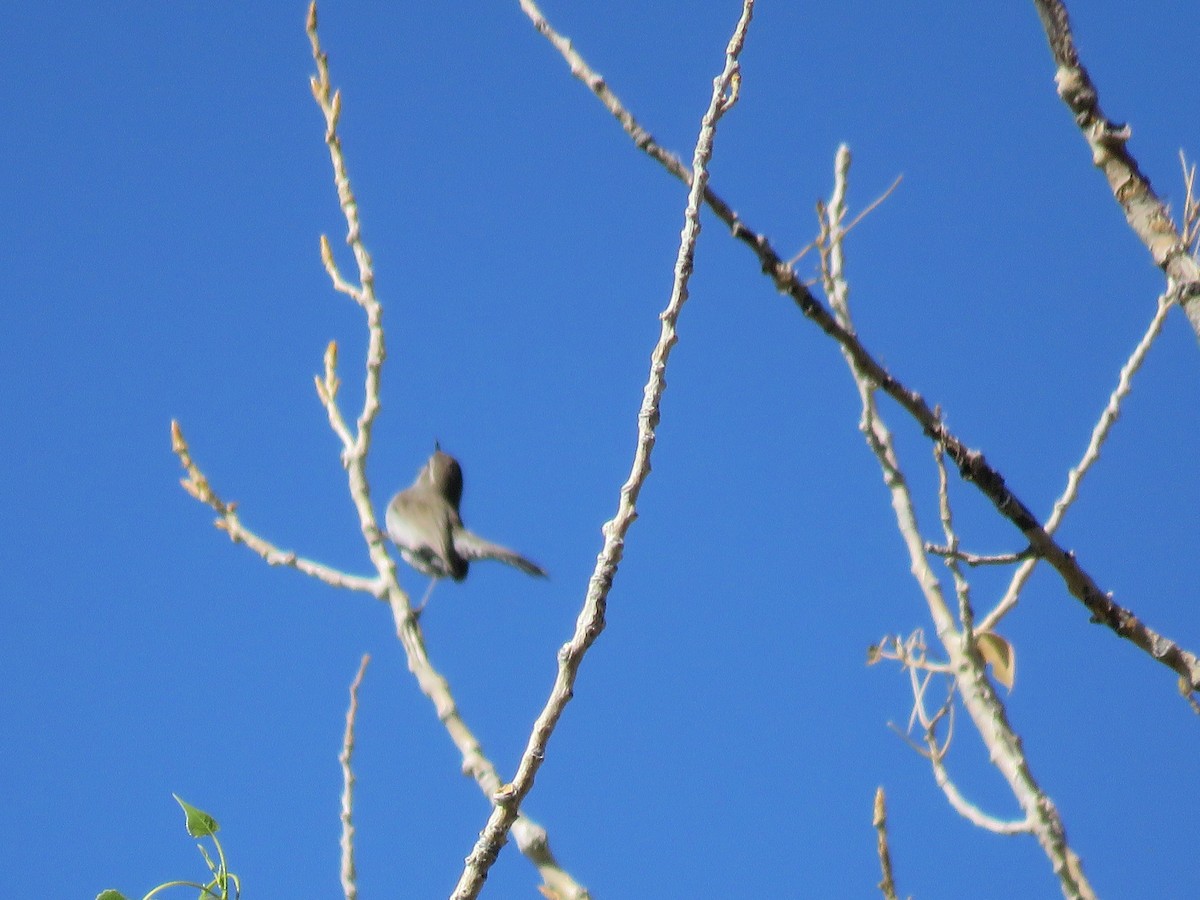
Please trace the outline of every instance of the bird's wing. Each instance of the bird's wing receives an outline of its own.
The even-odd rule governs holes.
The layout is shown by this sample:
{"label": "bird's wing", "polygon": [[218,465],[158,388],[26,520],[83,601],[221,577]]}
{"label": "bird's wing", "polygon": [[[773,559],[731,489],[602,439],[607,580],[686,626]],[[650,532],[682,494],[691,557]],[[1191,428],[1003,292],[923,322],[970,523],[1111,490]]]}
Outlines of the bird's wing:
{"label": "bird's wing", "polygon": [[410,499],[403,490],[393,498],[386,511],[385,524],[390,539],[396,544],[405,560],[424,574],[436,577],[452,577],[458,580],[465,576],[465,566],[455,565],[461,560],[454,553],[449,522],[432,534],[428,533],[413,525],[408,510]]}

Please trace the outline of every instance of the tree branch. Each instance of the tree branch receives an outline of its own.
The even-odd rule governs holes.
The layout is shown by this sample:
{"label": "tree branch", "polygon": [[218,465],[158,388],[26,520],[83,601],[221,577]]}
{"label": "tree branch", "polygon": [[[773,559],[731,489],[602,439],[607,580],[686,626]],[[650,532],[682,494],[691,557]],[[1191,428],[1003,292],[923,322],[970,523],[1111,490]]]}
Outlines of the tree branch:
{"label": "tree branch", "polygon": [[[925,550],[909,485],[901,468],[890,431],[880,415],[875,402],[876,385],[854,355],[843,350],[859,392],[863,415],[860,427],[881,468],[892,502],[897,526],[908,552],[911,572],[925,598],[938,638],[948,654],[953,683],[989,754],[989,759],[1002,775],[1026,817],[1024,827],[1034,835],[1052,865],[1064,895],[1070,898],[1094,898],[1079,861],[1070,847],[1058,811],[1034,777],[1018,736],[1008,722],[1005,707],[987,677],[985,663],[975,646],[965,594],[959,611],[964,620],[962,631],[955,627],[955,622]],[[844,144],[838,151],[835,167],[835,188],[822,229],[822,275],[840,326],[851,333],[848,284],[845,278],[843,249],[846,187],[851,156]],[[947,745],[939,748],[934,732],[937,718],[926,715],[922,700],[925,685],[918,680],[915,666],[908,664],[918,715],[924,728],[937,783],[957,810],[975,821],[976,810],[960,796],[941,764]],[[949,540],[955,541],[947,512],[943,509]],[[953,697],[942,707],[949,714]]]}
{"label": "tree branch", "polygon": [[[1113,602],[1070,552],[1058,545],[1039,523],[1029,508],[1008,488],[1001,474],[988,464],[982,453],[970,449],[950,430],[920,394],[902,384],[881,365],[850,330],[842,326],[774,250],[766,236],[753,231],[707,184],[704,189],[704,200],[729,229],[732,235],[750,248],[778,290],[793,299],[804,315],[835,340],[863,374],[914,418],[931,440],[942,445],[962,476],[988,498],[1000,514],[1020,530],[1036,554],[1048,561],[1061,577],[1069,592],[1084,604],[1094,622],[1101,623],[1177,673],[1189,690],[1200,690],[1200,658],[1142,623],[1132,612]],[[636,146],[685,183],[691,185],[691,174],[674,155],[659,146],[608,87],[603,78],[590,68],[568,40],[555,32],[532,0],[520,0],[520,4],[536,28],[565,58],[573,74],[589,88],[621,124]]]}
{"label": "tree branch", "polygon": [[506,834],[545,757],[546,745],[573,692],[573,685],[584,656],[603,629],[607,596],[623,554],[625,537],[636,516],[636,500],[649,473],[670,351],[677,341],[676,323],[688,295],[688,284],[694,265],[695,246],[700,230],[700,208],[717,122],[736,103],[740,81],[739,57],[752,14],[754,0],[744,0],[742,14],[727,47],[724,69],[714,81],[710,105],[705,113],[693,157],[692,176],[671,297],[661,316],[660,336],[651,356],[651,365],[638,418],[638,434],[631,474],[621,489],[617,515],[603,526],[604,540],[572,638],[559,650],[559,669],[551,694],[535,725],[512,782],[493,796],[495,807],[468,860],[451,900],[468,900],[477,896],[503,843]]}
{"label": "tree branch", "polygon": [[1080,60],[1074,41],[1066,8],[1062,0],[1034,0],[1057,70],[1055,77],[1057,93],[1073,114],[1075,122],[1091,149],[1093,164],[1103,172],[1115,199],[1122,210],[1130,227],[1150,252],[1155,264],[1168,276],[1172,285],[1166,292],[1181,304],[1196,334],[1200,339],[1200,265],[1191,253],[1187,242],[1177,229],[1165,204],[1159,199],[1126,146],[1132,132],[1128,124],[1118,124],[1107,119],[1099,105],[1098,91]]}
{"label": "tree branch", "polygon": [[[335,291],[350,297],[365,313],[368,331],[364,402],[352,432],[338,405],[337,347],[333,342],[326,349],[323,374],[316,377],[316,391],[341,446],[341,460],[347,472],[349,489],[377,578],[352,576],[281,550],[246,529],[237,517],[235,504],[222,501],[192,459],[178,422],[172,422],[172,445],[188,475],[182,482],[186,491],[218,512],[217,526],[273,565],[287,565],[333,586],[365,592],[388,602],[409,668],[462,756],[462,768],[490,798],[502,785],[493,763],[484,755],[480,743],[462,719],[446,679],[432,666],[408,596],[397,580],[396,567],[374,515],[366,473],[372,427],[380,409],[380,389],[385,350],[381,304],[375,294],[373,265],[362,239],[362,228],[337,129],[341,111],[341,95],[331,87],[327,56],[321,49],[317,31],[316,2],[309,6],[306,26],[317,70],[309,85],[326,122],[325,135],[341,209],[347,224],[346,241],[354,256],[358,283],[351,283],[337,268],[327,237],[321,236],[320,255]],[[586,900],[588,893],[558,863],[550,849],[545,829],[522,814],[511,827],[521,852],[536,865],[546,888],[562,900]]]}
{"label": "tree branch", "polygon": [[343,789],[340,814],[342,829],[340,842],[341,852],[340,878],[346,900],[357,900],[358,896],[354,858],[353,791],[355,780],[351,764],[354,745],[354,731],[358,708],[358,693],[370,658],[369,654],[364,654],[349,691],[350,697],[342,748],[339,759],[343,775]]}

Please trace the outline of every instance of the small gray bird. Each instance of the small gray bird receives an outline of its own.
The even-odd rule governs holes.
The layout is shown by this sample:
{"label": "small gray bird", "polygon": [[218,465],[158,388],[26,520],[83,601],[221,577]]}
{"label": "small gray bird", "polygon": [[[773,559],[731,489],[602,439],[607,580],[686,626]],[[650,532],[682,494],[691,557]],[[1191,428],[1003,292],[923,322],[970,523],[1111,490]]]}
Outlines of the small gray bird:
{"label": "small gray bird", "polygon": [[385,521],[388,535],[397,546],[404,560],[418,571],[435,579],[450,577],[459,582],[466,578],[471,560],[495,559],[516,567],[531,575],[546,577],[546,571],[530,560],[506,548],[485,540],[464,527],[459,510],[463,489],[463,475],[459,463],[435,444],[435,452],[417,475],[412,485],[396,494],[388,505]]}

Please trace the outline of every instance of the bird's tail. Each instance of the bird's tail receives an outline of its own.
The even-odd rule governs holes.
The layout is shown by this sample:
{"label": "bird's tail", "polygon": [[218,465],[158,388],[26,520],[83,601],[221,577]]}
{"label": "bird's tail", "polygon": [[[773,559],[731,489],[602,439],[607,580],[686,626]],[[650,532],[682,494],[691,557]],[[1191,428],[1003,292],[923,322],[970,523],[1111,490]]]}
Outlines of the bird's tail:
{"label": "bird's tail", "polygon": [[532,561],[509,549],[486,540],[465,529],[459,529],[454,536],[454,546],[459,555],[468,560],[492,559],[500,561],[515,567],[532,576],[547,577],[548,573],[541,567]]}

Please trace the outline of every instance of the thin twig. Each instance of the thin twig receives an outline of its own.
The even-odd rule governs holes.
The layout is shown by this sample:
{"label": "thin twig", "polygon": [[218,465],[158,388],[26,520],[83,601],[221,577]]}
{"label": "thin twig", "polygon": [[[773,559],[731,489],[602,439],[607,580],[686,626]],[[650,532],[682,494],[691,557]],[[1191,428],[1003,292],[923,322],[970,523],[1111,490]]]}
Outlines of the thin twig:
{"label": "thin twig", "polygon": [[951,573],[959,606],[959,617],[964,643],[970,646],[974,646],[974,613],[970,598],[970,583],[964,576],[956,554],[958,549],[959,539],[953,523],[952,509],[949,494],[949,480],[943,451],[940,445],[934,445],[935,464],[938,472],[938,492],[940,517],[947,545],[953,552],[944,557],[943,562]]}
{"label": "thin twig", "polygon": [[370,658],[369,654],[364,654],[350,689],[350,697],[342,748],[339,758],[343,776],[343,791],[341,801],[341,818],[342,828],[340,844],[341,850],[340,876],[346,900],[355,900],[358,896],[354,858],[353,792],[355,780],[351,764],[354,745],[354,731],[358,707],[358,693]]}
{"label": "thin twig", "polygon": [[[1172,303],[1166,294],[1159,298],[1156,312],[1142,337],[1119,373],[1118,382],[1093,430],[1087,447],[1079,463],[1069,472],[1066,486],[1061,496],[1056,500],[1051,514],[1044,527],[1048,534],[1054,534],[1060,526],[1065,514],[1077,498],[1082,480],[1099,458],[1101,449],[1109,436],[1119,416],[1121,405],[1132,389],[1132,379],[1143,364],[1153,343],[1161,331]],[[993,610],[986,615],[980,624],[980,630],[991,630],[1014,607],[1038,560],[1035,555],[1025,561],[1015,572],[1003,597]]]}
{"label": "thin twig", "polygon": [[934,555],[960,561],[971,567],[998,566],[1013,565],[1035,557],[1032,551],[1028,548],[1018,552],[986,555],[971,553],[960,548],[926,542],[926,551]]}
{"label": "thin twig", "polygon": [[[935,671],[952,674],[947,666],[935,667],[923,659],[922,652],[911,640],[903,644],[896,642],[894,655],[888,655],[898,660],[908,670],[914,702],[907,730],[903,731],[889,722],[891,728],[916,752],[929,761],[936,784],[943,792],[952,808],[962,817],[976,826],[993,833],[1007,835],[1034,832],[1033,820],[1028,814],[1024,820],[1005,820],[987,814],[964,796],[950,777],[945,761],[953,738],[954,711],[953,700],[958,687],[951,677],[947,696],[935,715],[930,716],[925,706],[925,695]],[[937,727],[944,718],[947,722],[947,733],[944,740],[938,740]],[[924,746],[918,744],[910,735],[919,723],[921,727]],[[922,678],[917,676],[918,671],[924,671]]]}
{"label": "thin twig", "polygon": [[844,228],[844,233],[848,235],[869,215],[884,202],[888,199],[893,192],[898,188],[903,179],[903,175],[899,175],[885,191],[878,197],[870,203],[848,224]]}
{"label": "thin twig", "polygon": [[1196,193],[1196,164],[1189,165],[1181,148],[1179,155],[1183,173],[1185,192],[1184,207],[1182,215],[1182,240],[1185,246],[1194,258],[1200,253],[1200,199]]}
{"label": "thin twig", "polygon": [[898,900],[888,842],[886,800],[884,790],[882,786],[876,789],[873,812],[873,825],[877,833],[877,853],[880,863],[882,877],[878,887],[886,900]]}
{"label": "thin twig", "polygon": [[660,316],[660,335],[651,356],[650,371],[638,417],[638,436],[631,473],[621,490],[617,513],[603,528],[605,538],[572,639],[560,649],[558,673],[549,699],[537,719],[513,780],[494,796],[495,805],[487,823],[468,858],[451,900],[470,900],[478,895],[505,839],[506,834],[543,761],[548,740],[573,693],[573,685],[585,654],[603,629],[607,596],[623,554],[625,537],[636,516],[636,500],[649,473],[670,351],[677,341],[676,323],[688,293],[688,284],[694,265],[695,248],[700,229],[700,209],[718,120],[736,103],[741,78],[738,60],[752,14],[754,0],[744,0],[741,16],[727,47],[723,71],[714,81],[710,104],[704,116],[694,153],[691,183],[670,301]]}
{"label": "thin twig", "polygon": [[244,545],[257,554],[269,565],[289,567],[334,587],[367,593],[379,599],[385,597],[385,589],[381,579],[352,575],[281,549],[244,526],[236,511],[237,503],[223,501],[215,492],[207,478],[195,462],[178,421],[172,419],[171,426],[172,447],[188,476],[181,480],[181,485],[195,499],[211,507],[218,515],[215,525],[219,529],[226,532],[233,542]]}
{"label": "thin twig", "polygon": [[[900,174],[886,190],[866,207],[845,227],[844,231],[847,235],[872,212],[886,201],[898,187],[904,178]],[[793,267],[811,250],[817,247],[818,242],[814,240],[803,247],[800,251],[787,261],[788,267]]]}
{"label": "thin twig", "polygon": [[963,818],[974,826],[998,835],[1030,834],[1035,831],[1030,818],[1020,819],[1002,819],[984,812],[975,804],[967,800],[950,777],[942,756],[935,754],[930,757],[930,762],[936,784],[942,791],[951,807]]}

